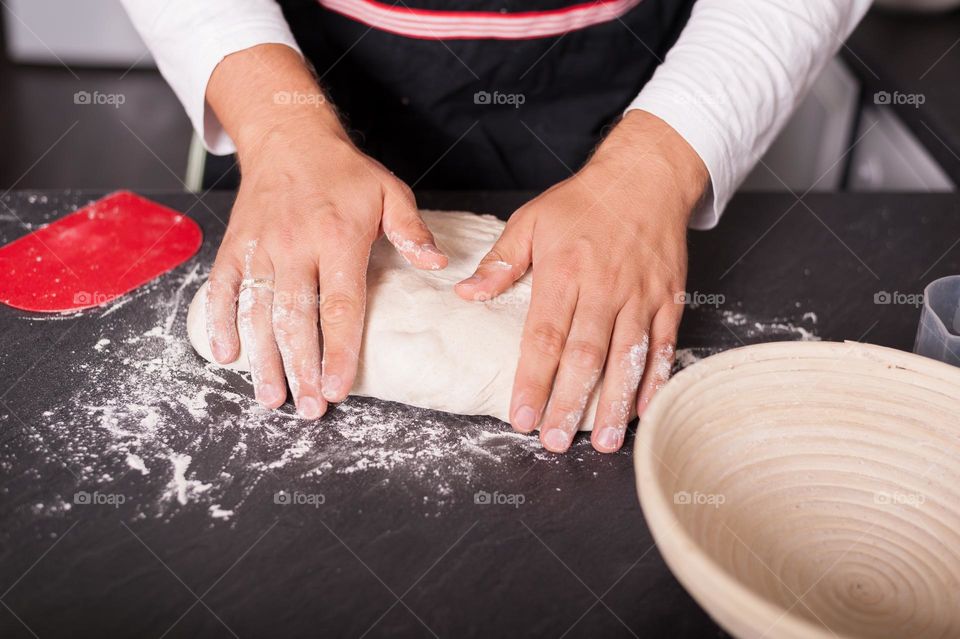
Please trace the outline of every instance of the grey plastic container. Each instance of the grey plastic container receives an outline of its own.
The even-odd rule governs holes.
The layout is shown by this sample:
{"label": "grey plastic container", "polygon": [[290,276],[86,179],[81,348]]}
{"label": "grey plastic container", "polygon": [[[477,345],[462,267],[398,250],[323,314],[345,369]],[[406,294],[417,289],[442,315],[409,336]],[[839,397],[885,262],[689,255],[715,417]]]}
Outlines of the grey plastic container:
{"label": "grey plastic container", "polygon": [[946,277],[933,281],[925,288],[920,323],[913,352],[920,355],[936,359],[955,366],[960,366],[960,275]]}

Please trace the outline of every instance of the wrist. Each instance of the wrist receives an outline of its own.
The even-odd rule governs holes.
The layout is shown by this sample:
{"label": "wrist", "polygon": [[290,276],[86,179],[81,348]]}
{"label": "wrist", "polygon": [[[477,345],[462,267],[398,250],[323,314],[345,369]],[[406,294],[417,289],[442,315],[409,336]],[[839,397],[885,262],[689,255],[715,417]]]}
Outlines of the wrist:
{"label": "wrist", "polygon": [[282,154],[288,154],[294,142],[313,145],[317,148],[322,148],[332,144],[354,146],[346,132],[337,120],[320,117],[316,113],[282,112],[270,117],[262,118],[253,118],[241,126],[234,140],[240,165],[245,167],[257,158],[272,155],[274,150]]}
{"label": "wrist", "polygon": [[239,156],[250,155],[272,141],[289,141],[291,136],[317,135],[350,141],[340,122],[334,107],[320,87],[300,54],[286,45],[266,44],[252,47],[229,55],[216,67],[208,83],[206,100],[237,147]]}
{"label": "wrist", "polygon": [[709,173],[702,159],[683,137],[663,120],[645,111],[637,109],[628,112],[601,143],[590,162],[619,166],[621,170],[635,175],[635,179],[648,182],[652,177],[678,199],[686,220],[703,196],[709,184]]}

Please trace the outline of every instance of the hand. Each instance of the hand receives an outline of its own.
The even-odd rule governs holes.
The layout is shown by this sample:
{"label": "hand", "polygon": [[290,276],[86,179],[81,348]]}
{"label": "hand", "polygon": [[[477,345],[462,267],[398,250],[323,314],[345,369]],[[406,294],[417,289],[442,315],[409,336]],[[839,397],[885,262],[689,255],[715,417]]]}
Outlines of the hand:
{"label": "hand", "polygon": [[510,287],[532,264],[535,271],[530,308],[525,323],[510,412],[513,427],[527,433],[540,426],[540,439],[547,450],[561,453],[569,447],[600,376],[605,370],[592,437],[593,446],[600,452],[614,452],[621,447],[633,402],[639,414],[669,377],[674,358],[676,335],[683,308],[676,296],[684,288],[686,273],[686,228],[689,216],[705,189],[708,177],[705,166],[690,146],[662,120],[642,111],[632,111],[622,120],[581,171],[515,211],[499,240],[478,267],[474,276],[457,284],[456,291],[464,299],[489,299]]}
{"label": "hand", "polygon": [[[210,278],[207,301],[208,331],[213,356],[223,364],[239,357],[238,325],[247,348],[256,399],[267,408],[278,408],[286,399],[286,376],[300,416],[310,419],[320,418],[330,402],[340,401],[347,396],[356,376],[364,315],[367,266],[372,242],[383,232],[407,260],[418,268],[441,269],[448,263],[421,219],[411,190],[378,163],[363,154],[350,141],[296,53],[276,44],[241,52],[259,57],[222,62],[211,80],[208,99],[237,145],[243,178]],[[241,280],[260,280],[262,285],[241,289]],[[279,91],[286,96],[280,103],[270,98]]]}

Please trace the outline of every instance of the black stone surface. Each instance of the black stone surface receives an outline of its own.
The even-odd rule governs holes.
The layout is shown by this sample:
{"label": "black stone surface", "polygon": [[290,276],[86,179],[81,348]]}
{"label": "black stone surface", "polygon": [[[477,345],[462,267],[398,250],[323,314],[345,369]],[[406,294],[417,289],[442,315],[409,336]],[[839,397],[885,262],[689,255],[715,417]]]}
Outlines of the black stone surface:
{"label": "black stone surface", "polygon": [[[193,217],[205,228],[202,252],[109,313],[98,309],[55,321],[0,307],[0,636],[196,637],[377,636],[711,637],[724,635],[674,580],[652,541],[636,499],[630,451],[633,438],[618,455],[596,454],[582,435],[564,457],[543,455],[494,419],[456,417],[365,399],[352,399],[317,425],[289,417],[245,416],[250,435],[244,464],[232,458],[239,435],[231,425],[245,408],[233,400],[207,395],[206,418],[197,419],[176,404],[162,409],[163,444],[192,454],[189,477],[215,477],[222,470],[231,478],[185,506],[165,498],[172,469],[151,463],[150,475],[131,471],[88,405],[92,393],[122,404],[137,389],[137,359],[124,360],[112,348],[156,357],[149,340],[135,340],[166,321],[177,340],[184,330],[185,307],[218,246],[233,194],[209,193],[200,203],[191,194],[146,194]],[[878,292],[919,293],[927,282],[942,275],[960,272],[960,198],[951,195],[810,195],[801,203],[788,195],[751,194],[737,197],[716,230],[691,234],[689,292],[724,295],[721,307],[688,309],[681,331],[680,347],[737,347],[742,342],[784,338],[784,334],[755,335],[749,325],[724,320],[723,310],[768,323],[778,320],[805,327],[830,340],[853,339],[910,349],[920,311],[910,304],[875,304]],[[417,453],[425,444],[417,428],[428,423],[434,432],[429,441],[453,453],[450,458],[340,475],[308,473],[330,448],[333,460],[350,459],[365,445],[344,440],[348,420],[357,416],[401,421],[386,440],[366,446]],[[0,208],[0,241],[6,243],[102,194],[10,193]],[[422,206],[505,214],[524,200],[523,194],[423,194]],[[276,455],[275,437],[306,436],[312,455],[270,470],[249,471],[251,459]],[[178,370],[175,381],[179,389],[201,390],[211,382],[192,353]],[[125,497],[122,505],[71,505],[75,492],[96,490]],[[320,506],[275,504],[277,490],[324,495]],[[520,506],[475,504],[477,490],[524,495]],[[224,375],[219,388],[247,394],[247,382],[239,375]],[[235,510],[226,521],[210,516],[212,497]],[[486,450],[478,454],[457,442],[473,437]],[[104,334],[114,343],[101,354],[92,348]],[[249,420],[263,422],[264,432],[249,429]],[[143,384],[159,384],[145,373]]]}
{"label": "black stone surface", "polygon": [[960,64],[960,9],[946,13],[914,14],[874,8],[864,19],[840,52],[863,85],[865,103],[873,105],[876,92],[922,95],[925,101],[919,106],[909,103],[889,104],[956,184],[960,184]]}

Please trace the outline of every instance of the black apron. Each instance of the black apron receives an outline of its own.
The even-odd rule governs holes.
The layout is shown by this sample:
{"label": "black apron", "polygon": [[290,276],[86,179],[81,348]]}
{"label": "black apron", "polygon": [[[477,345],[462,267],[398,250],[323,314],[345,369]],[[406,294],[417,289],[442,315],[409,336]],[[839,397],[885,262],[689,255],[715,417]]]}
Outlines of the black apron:
{"label": "black apron", "polygon": [[361,148],[417,189],[501,190],[506,189],[542,190],[572,175],[652,74],[686,23],[693,0],[604,0],[582,3],[560,0],[528,0],[519,4],[509,0],[473,0],[456,3],[438,0],[280,0],[295,37]]}

